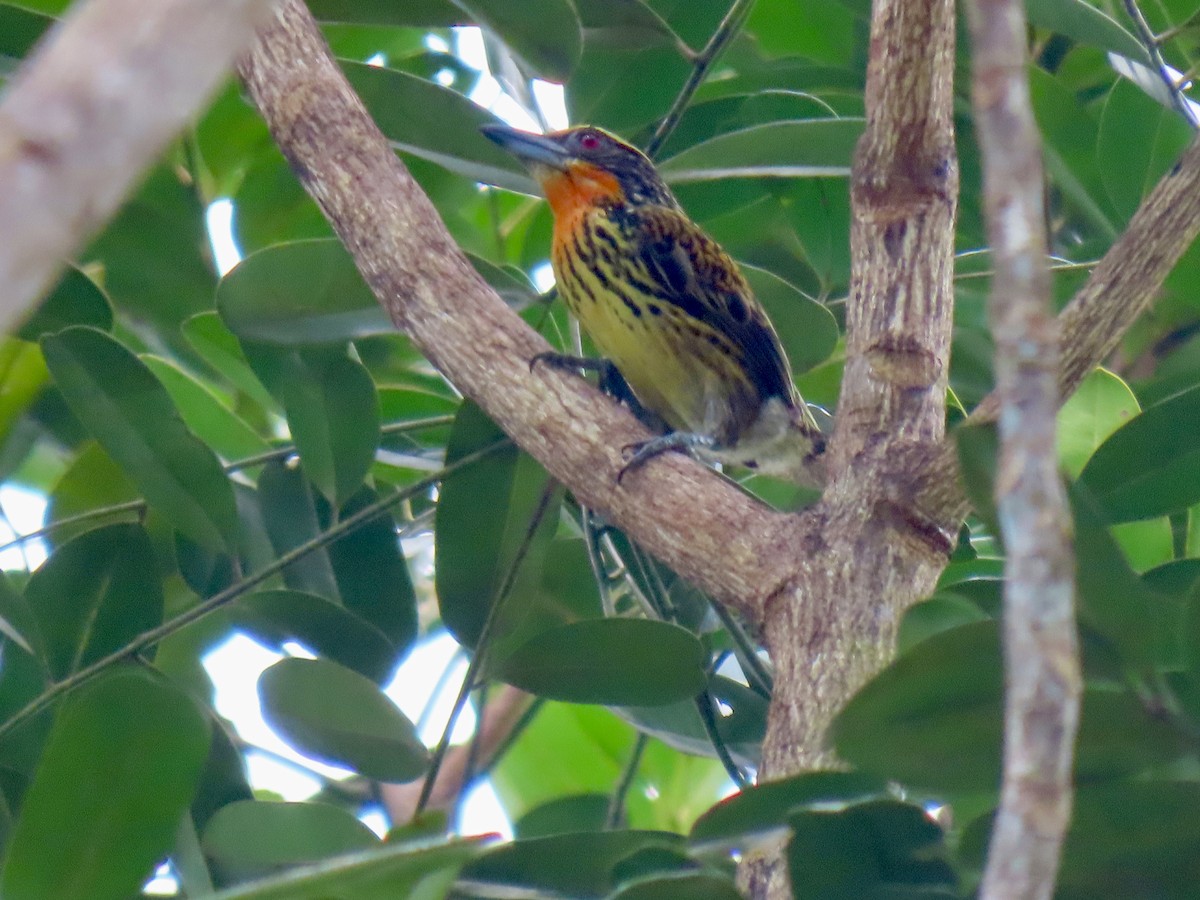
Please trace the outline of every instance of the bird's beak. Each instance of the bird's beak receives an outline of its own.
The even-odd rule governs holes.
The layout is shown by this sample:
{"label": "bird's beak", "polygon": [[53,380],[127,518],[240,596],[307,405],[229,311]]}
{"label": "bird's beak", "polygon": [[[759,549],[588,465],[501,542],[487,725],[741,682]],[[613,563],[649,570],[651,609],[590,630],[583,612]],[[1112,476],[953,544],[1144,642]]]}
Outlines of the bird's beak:
{"label": "bird's beak", "polygon": [[572,159],[571,155],[552,137],[521,131],[502,124],[487,124],[480,127],[481,132],[488,138],[530,167],[542,166],[566,172]]}

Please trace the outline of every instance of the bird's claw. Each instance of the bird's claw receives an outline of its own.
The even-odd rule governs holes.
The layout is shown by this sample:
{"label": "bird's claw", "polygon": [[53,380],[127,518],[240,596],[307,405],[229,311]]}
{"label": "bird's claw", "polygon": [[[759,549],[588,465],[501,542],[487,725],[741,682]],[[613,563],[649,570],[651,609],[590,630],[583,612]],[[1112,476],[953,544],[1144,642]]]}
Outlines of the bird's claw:
{"label": "bird's claw", "polygon": [[620,484],[627,473],[640,467],[653,458],[669,451],[677,451],[692,455],[699,448],[709,447],[713,445],[713,440],[705,435],[683,432],[672,432],[644,441],[624,445],[621,450],[625,462],[618,473],[616,481]]}
{"label": "bird's claw", "polygon": [[646,447],[652,441],[641,441],[624,445],[621,449],[623,464],[619,470],[616,479],[616,484],[621,485],[626,474],[642,465],[655,454],[642,454]]}
{"label": "bird's claw", "polygon": [[603,372],[606,366],[612,365],[607,360],[562,353],[555,351],[545,351],[536,354],[531,358],[529,364],[531,373],[541,363],[557,369],[568,370],[597,371]]}

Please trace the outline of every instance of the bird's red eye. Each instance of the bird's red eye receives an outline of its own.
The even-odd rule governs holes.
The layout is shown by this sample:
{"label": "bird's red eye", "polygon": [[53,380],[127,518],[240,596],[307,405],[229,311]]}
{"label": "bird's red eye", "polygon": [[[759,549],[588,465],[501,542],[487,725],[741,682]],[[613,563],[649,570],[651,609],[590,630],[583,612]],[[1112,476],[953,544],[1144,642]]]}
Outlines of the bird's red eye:
{"label": "bird's red eye", "polygon": [[580,136],[579,143],[581,149],[590,151],[598,149],[601,144],[601,140],[599,136],[593,133],[585,133]]}

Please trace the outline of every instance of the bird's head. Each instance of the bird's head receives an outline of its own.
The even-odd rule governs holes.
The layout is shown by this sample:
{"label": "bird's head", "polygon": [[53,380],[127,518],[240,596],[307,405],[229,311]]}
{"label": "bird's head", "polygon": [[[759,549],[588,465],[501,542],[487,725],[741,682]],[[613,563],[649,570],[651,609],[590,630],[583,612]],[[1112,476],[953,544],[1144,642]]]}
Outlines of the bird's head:
{"label": "bird's head", "polygon": [[648,158],[639,150],[600,128],[583,126],[542,135],[525,132],[498,124],[482,126],[483,134],[523,162],[540,185],[558,220],[570,220],[584,209],[600,205],[652,205],[676,206],[676,201]]}

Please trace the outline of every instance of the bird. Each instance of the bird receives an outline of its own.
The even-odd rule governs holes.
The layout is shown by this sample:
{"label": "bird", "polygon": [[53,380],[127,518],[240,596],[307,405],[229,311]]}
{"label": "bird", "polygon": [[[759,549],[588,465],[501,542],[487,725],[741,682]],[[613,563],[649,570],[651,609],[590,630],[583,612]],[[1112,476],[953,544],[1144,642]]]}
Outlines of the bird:
{"label": "bird", "polygon": [[[651,422],[660,421],[665,433],[630,447],[617,480],[665,451],[682,451],[710,463],[739,466],[815,488],[823,483],[824,436],[793,382],[791,367],[776,332],[735,262],[725,250],[687,215],[647,156],[635,147],[599,127],[585,125],[539,135],[496,123],[483,126],[482,133],[526,166],[549,202],[554,220],[550,258],[560,295],[602,356],[614,366]],[[560,354],[541,354],[536,359],[574,366],[588,361]]]}

